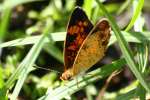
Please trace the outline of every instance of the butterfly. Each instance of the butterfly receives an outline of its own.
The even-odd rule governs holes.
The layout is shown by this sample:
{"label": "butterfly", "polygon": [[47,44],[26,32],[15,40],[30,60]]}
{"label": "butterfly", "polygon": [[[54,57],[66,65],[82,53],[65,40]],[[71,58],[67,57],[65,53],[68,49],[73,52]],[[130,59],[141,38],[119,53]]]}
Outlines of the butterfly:
{"label": "butterfly", "polygon": [[78,75],[86,71],[104,57],[105,53],[107,49],[107,45],[109,41],[111,28],[110,27],[109,22],[104,18],[98,21],[96,25],[94,26],[88,18],[84,10],[80,7],[76,7],[72,13],[70,20],[68,24],[66,39],[64,42],[64,71],[61,76],[60,79],[63,80],[69,80]]}

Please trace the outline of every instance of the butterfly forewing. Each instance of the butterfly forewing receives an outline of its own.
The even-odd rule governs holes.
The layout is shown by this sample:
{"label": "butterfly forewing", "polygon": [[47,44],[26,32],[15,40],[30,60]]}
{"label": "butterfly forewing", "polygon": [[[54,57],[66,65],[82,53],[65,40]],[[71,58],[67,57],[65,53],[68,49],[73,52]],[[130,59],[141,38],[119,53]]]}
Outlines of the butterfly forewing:
{"label": "butterfly forewing", "polygon": [[72,68],[75,58],[80,47],[83,42],[93,27],[92,23],[90,21],[83,10],[79,7],[76,7],[71,16],[70,20],[68,24],[67,33],[66,40],[64,46],[64,66],[65,71],[69,69],[70,68]]}
{"label": "butterfly forewing", "polygon": [[91,67],[97,62],[102,59],[104,55],[107,48],[107,46],[110,36],[110,27],[108,21],[105,19],[101,19],[103,20],[100,20],[92,30],[83,43],[77,55],[73,65],[73,76],[80,74],[80,73],[85,71]]}

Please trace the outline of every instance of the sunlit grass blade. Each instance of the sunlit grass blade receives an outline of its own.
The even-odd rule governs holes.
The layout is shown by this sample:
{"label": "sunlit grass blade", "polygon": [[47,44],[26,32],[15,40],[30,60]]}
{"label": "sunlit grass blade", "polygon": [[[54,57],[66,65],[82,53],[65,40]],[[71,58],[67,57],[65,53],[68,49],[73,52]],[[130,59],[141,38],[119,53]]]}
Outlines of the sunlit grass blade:
{"label": "sunlit grass blade", "polygon": [[49,22],[48,25],[45,29],[43,33],[44,33],[39,40],[31,49],[27,55],[24,59],[20,64],[16,70],[11,76],[6,83],[5,86],[6,89],[9,89],[16,79],[19,78],[15,87],[13,93],[11,97],[11,100],[16,100],[17,97],[20,91],[25,80],[27,76],[27,75],[32,67],[41,50],[44,44],[44,38],[46,37],[51,25],[50,24]]}
{"label": "sunlit grass blade", "polygon": [[135,95],[136,91],[136,90],[139,84],[140,83],[136,80],[137,81],[134,81],[129,85],[127,87],[121,88],[117,94],[118,94],[116,98],[116,100],[123,100],[125,98],[128,100],[129,100],[134,97],[136,97],[136,93]]}
{"label": "sunlit grass blade", "polygon": [[[44,45],[44,50],[45,50],[51,55],[55,58],[62,63],[63,63],[63,60],[62,55],[63,57],[62,51],[57,48],[53,42],[53,44],[51,43],[52,41],[47,37],[52,37],[52,40],[57,41],[64,41],[66,33],[65,35],[65,32],[59,32],[55,33],[50,33],[49,36],[44,38],[44,43],[49,43]],[[0,48],[11,46],[14,46],[23,45],[21,46],[29,44],[34,44],[38,42],[41,37],[41,35],[37,36],[33,36],[24,38],[17,39],[9,42],[3,43],[0,44]],[[46,46],[47,45],[49,46]]]}
{"label": "sunlit grass blade", "polygon": [[[40,40],[38,40],[40,41],[36,43],[25,58],[22,63],[18,66],[18,70],[15,70],[19,72],[18,75],[17,75],[13,74],[9,79],[6,84],[8,86],[12,85],[10,84],[13,83],[16,78],[19,77],[19,79],[15,87],[13,94],[11,98],[11,100],[15,100],[18,95],[25,80],[27,76],[27,73],[28,75],[30,69],[33,65],[36,59],[44,44],[43,40],[45,36],[42,36]],[[17,72],[15,73],[17,74]],[[14,80],[11,80],[12,79]]]}
{"label": "sunlit grass blade", "polygon": [[[37,36],[34,36],[23,38],[18,39],[14,40],[13,40],[6,42],[0,44],[0,48],[9,47],[23,45],[34,44],[40,39],[41,35]],[[150,40],[150,32],[128,32],[122,31],[122,32],[124,35],[125,39],[129,42],[141,43],[143,40]],[[55,41],[63,41],[65,40],[66,32],[57,32],[55,33],[49,33],[49,36],[51,36],[54,42]],[[110,43],[108,44],[113,44],[116,40],[116,38],[114,34],[114,33],[113,31],[111,36]],[[45,43],[47,43],[51,41],[46,37],[44,40]]]}
{"label": "sunlit grass blade", "polygon": [[[132,18],[130,22],[125,30],[125,31],[129,31],[132,27],[140,14],[144,4],[144,0],[137,0],[139,1],[135,10]],[[135,2],[137,2],[136,0]]]}
{"label": "sunlit grass blade", "polygon": [[127,93],[118,95],[116,98],[116,100],[122,100],[126,99],[127,100],[131,100],[135,95],[136,89],[134,89],[132,90]]}
{"label": "sunlit grass blade", "polygon": [[[38,40],[39,42],[39,40],[41,37],[41,35],[37,36],[32,36],[18,39],[3,43],[0,44],[0,48],[13,46],[26,45],[31,44],[35,44]],[[49,36],[51,36],[53,41],[64,41],[65,39],[66,33],[64,32],[58,32],[56,33],[50,33]],[[45,38],[44,39],[45,44],[46,43],[50,42],[49,38],[47,37]]]}
{"label": "sunlit grass blade", "polygon": [[135,63],[134,58],[130,49],[127,42],[121,33],[120,29],[119,28],[112,17],[111,17],[105,8],[99,0],[96,0],[99,6],[102,10],[105,15],[108,19],[111,25],[116,37],[121,50],[126,61],[129,67],[133,73],[139,81],[144,88],[149,92],[150,92],[149,86],[148,85],[144,79],[143,75],[141,73],[137,68],[137,64]]}
{"label": "sunlit grass blade", "polygon": [[[121,32],[126,40],[126,41],[131,42],[138,43],[142,43],[142,41],[146,41],[144,40],[149,41],[150,39],[150,32],[131,32],[121,31]],[[111,45],[112,44],[117,41],[116,37],[114,32],[112,32],[112,33],[109,44]]]}
{"label": "sunlit grass blade", "polygon": [[145,99],[146,91],[141,85],[140,83],[139,85],[139,81],[135,80],[137,81],[134,81],[129,85],[126,87],[121,89],[118,93],[116,100],[124,100],[124,98],[128,99],[129,100],[134,97],[138,97],[141,99],[139,100],[144,100]]}
{"label": "sunlit grass blade", "polygon": [[81,89],[91,83],[98,80],[108,76],[111,73],[117,70],[120,70],[126,63],[127,62],[123,59],[118,59],[120,60],[115,61],[110,64],[102,66],[102,67],[95,70],[86,74],[86,75],[83,76],[85,77],[79,77],[78,80],[74,79],[75,80],[70,81],[64,86],[59,87],[51,91],[48,91],[48,94],[47,94],[39,99],[40,100],[47,100],[62,99],[69,95],[70,95]]}

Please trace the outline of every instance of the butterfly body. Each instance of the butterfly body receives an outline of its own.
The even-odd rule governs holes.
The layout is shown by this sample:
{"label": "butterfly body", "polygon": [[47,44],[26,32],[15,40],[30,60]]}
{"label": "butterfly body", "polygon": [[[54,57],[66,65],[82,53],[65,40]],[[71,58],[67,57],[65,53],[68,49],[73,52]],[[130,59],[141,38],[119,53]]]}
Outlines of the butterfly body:
{"label": "butterfly body", "polygon": [[[65,65],[65,70],[64,72],[60,78],[63,80],[67,80],[74,77],[75,76],[80,74],[81,73],[86,71],[87,70],[97,62],[101,59],[102,59],[105,53],[110,36],[110,27],[108,21],[105,19],[100,20],[94,27],[84,12],[80,7],[77,7],[73,12],[68,26],[67,33],[64,50],[64,63],[65,61],[64,67]],[[76,16],[79,15],[81,16]]]}

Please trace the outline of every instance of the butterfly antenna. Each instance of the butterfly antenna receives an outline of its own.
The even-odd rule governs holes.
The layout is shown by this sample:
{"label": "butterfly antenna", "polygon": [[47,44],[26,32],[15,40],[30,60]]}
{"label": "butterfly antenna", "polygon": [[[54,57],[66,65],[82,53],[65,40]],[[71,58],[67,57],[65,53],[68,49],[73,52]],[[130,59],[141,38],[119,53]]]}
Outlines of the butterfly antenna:
{"label": "butterfly antenna", "polygon": [[51,69],[40,67],[36,65],[32,66],[35,68],[37,68],[49,71],[55,72],[59,74],[61,74],[61,72]]}

